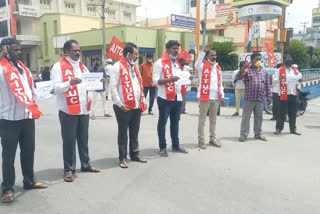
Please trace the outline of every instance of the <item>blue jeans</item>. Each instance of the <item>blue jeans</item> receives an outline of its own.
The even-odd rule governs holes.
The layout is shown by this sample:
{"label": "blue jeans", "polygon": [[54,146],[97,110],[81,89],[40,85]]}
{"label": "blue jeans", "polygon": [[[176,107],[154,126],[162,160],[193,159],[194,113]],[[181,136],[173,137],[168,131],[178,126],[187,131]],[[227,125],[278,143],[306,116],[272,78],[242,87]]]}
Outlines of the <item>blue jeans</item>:
{"label": "blue jeans", "polygon": [[170,131],[172,143],[172,148],[175,149],[179,149],[179,124],[181,112],[182,107],[183,103],[182,101],[168,101],[159,97],[158,96],[157,100],[159,111],[159,118],[157,128],[159,141],[159,145],[160,149],[166,149],[167,144],[166,143],[165,130],[166,132],[166,125],[169,115],[170,117]]}

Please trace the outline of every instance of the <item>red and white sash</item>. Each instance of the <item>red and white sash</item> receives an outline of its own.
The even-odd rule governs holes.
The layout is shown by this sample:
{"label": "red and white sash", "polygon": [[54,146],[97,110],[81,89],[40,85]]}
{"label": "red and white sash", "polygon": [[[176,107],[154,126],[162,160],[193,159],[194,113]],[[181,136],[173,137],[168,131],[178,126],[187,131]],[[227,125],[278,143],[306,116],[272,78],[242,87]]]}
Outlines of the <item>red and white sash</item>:
{"label": "red and white sash", "polygon": [[[281,66],[279,70],[279,76],[285,75],[285,78],[280,79],[280,100],[282,101],[286,101],[288,100],[287,91],[286,74],[286,68],[285,66]],[[292,68],[295,72],[295,76],[296,75],[300,74],[298,73],[298,69],[296,67],[292,67]],[[297,96],[298,94],[298,89],[296,89],[297,91]]]}
{"label": "red and white sash", "polygon": [[[6,57],[3,57],[0,62],[9,85],[13,93],[18,101],[24,104],[28,107],[31,112],[34,119],[39,119],[42,115],[42,114],[34,100],[31,98],[32,100],[28,97],[25,91],[25,89],[20,78],[20,76],[18,70],[10,63]],[[33,93],[33,81],[31,73],[27,67],[20,61],[18,63],[23,69],[27,76],[29,85]]]}
{"label": "red and white sash", "polygon": [[[201,85],[200,94],[200,101],[204,102],[208,102],[210,97],[210,90],[212,67],[211,63],[207,61],[206,60],[203,64],[203,68]],[[222,75],[220,66],[217,63],[216,68],[216,69],[218,84],[218,99],[220,102],[222,98],[221,87],[222,86],[221,75]]]}
{"label": "red and white sash", "polygon": [[[125,106],[126,105],[131,109],[135,109],[136,105],[135,97],[133,88],[132,81],[129,71],[129,68],[126,60],[125,57],[121,57],[120,62],[120,78],[122,87],[124,102]],[[145,100],[143,90],[143,81],[139,71],[136,65],[135,64],[134,69],[135,73],[139,81],[140,89],[140,97],[139,101],[140,107],[143,113],[145,111],[146,107],[144,100]]]}
{"label": "red and white sash", "polygon": [[[70,87],[70,88],[66,93],[66,99],[69,112],[70,115],[77,115],[81,113],[81,108],[79,94],[77,85],[74,85]],[[75,73],[73,67],[69,61],[67,60],[66,56],[60,60],[61,70],[63,82],[66,82],[71,80],[71,79],[75,77]],[[88,107],[87,111],[90,111],[91,105],[91,101],[88,97],[88,93],[87,92]],[[81,70],[83,74],[86,70],[82,63],[80,62],[79,66]]]}
{"label": "red and white sash", "polygon": [[[166,51],[162,58],[162,62],[164,77],[166,79],[170,78],[173,76],[172,71],[172,63],[171,58],[170,58],[168,53]],[[168,101],[174,101],[176,98],[176,93],[175,84],[174,82],[170,82],[170,83],[165,84],[166,90],[166,96]]]}

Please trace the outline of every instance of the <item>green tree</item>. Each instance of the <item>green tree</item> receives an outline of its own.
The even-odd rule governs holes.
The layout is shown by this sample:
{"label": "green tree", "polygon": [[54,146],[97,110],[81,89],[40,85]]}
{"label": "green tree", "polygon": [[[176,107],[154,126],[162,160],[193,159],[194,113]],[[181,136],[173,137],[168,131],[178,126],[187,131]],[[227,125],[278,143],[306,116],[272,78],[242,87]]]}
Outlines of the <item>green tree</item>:
{"label": "green tree", "polygon": [[311,62],[311,68],[320,68],[320,49],[313,49],[313,54]]}
{"label": "green tree", "polygon": [[220,66],[223,71],[232,70],[236,70],[238,67],[238,56],[235,52],[237,48],[233,42],[215,42],[212,44],[212,48],[213,48],[216,50],[217,54],[217,60]]}
{"label": "green tree", "polygon": [[290,54],[293,59],[294,63],[298,65],[300,69],[310,68],[311,58],[307,53],[308,49],[307,45],[297,40],[292,40],[289,46],[286,47],[285,54]]}

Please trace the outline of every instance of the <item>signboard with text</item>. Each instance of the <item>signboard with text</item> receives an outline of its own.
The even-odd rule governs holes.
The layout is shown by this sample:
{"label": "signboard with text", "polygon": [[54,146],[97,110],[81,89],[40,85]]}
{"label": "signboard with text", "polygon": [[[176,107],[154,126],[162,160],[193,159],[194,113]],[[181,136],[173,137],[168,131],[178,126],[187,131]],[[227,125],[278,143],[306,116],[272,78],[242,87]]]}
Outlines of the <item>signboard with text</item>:
{"label": "signboard with text", "polygon": [[238,7],[247,5],[251,4],[262,3],[269,3],[281,5],[288,6],[290,5],[291,0],[232,0],[231,3],[232,6]]}
{"label": "signboard with text", "polygon": [[226,4],[217,4],[216,7],[216,15],[215,19],[216,25],[227,25],[235,23],[238,21],[237,12],[238,12],[238,8],[232,7],[230,3]]}
{"label": "signboard with text", "polygon": [[19,11],[19,15],[21,16],[34,17],[39,17],[39,13],[37,9],[34,7],[30,5],[26,5],[20,4],[18,6]]}
{"label": "signboard with text", "polygon": [[313,27],[317,27],[320,26],[320,8],[315,8],[314,10],[313,8],[312,15],[312,25]]}
{"label": "signboard with text", "polygon": [[174,27],[187,29],[194,30],[196,29],[196,19],[191,17],[183,16],[179,15],[171,14],[171,26]]}
{"label": "signboard with text", "polygon": [[8,12],[7,7],[3,7],[1,8],[0,9],[0,22],[5,21],[8,19]]}
{"label": "signboard with text", "polygon": [[110,42],[109,48],[106,55],[107,55],[107,57],[117,60],[118,60],[122,57],[123,53],[123,50],[125,46],[118,38],[114,36],[112,39],[111,44]]}

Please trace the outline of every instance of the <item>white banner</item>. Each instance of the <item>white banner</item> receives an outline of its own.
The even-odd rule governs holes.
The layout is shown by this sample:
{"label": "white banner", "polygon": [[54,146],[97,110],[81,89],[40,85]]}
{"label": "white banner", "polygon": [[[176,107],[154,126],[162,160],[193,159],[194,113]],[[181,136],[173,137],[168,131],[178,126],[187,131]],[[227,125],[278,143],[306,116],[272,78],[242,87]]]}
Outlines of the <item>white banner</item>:
{"label": "white banner", "polygon": [[102,72],[98,72],[94,73],[86,72],[87,73],[83,73],[81,77],[82,81],[82,87],[83,87],[88,91],[102,90],[103,88],[103,84],[105,84],[101,81],[103,78],[103,74]]}
{"label": "white banner", "polygon": [[9,15],[7,7],[3,7],[1,8],[0,9],[0,22],[5,21],[8,19],[8,13]]}
{"label": "white banner", "polygon": [[36,99],[38,102],[43,101],[49,99],[54,96],[53,91],[53,85],[51,81],[43,81],[41,82],[37,82],[36,85]]}

